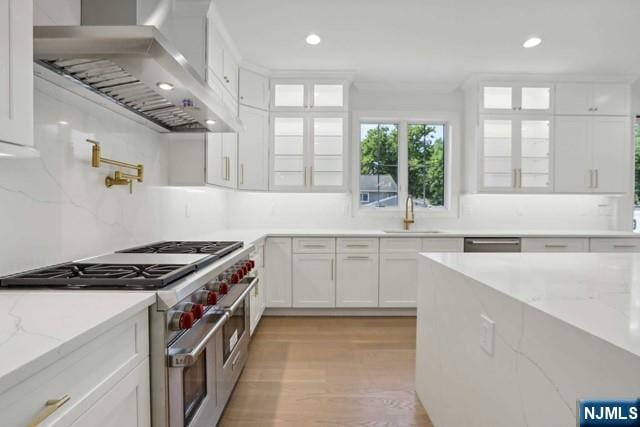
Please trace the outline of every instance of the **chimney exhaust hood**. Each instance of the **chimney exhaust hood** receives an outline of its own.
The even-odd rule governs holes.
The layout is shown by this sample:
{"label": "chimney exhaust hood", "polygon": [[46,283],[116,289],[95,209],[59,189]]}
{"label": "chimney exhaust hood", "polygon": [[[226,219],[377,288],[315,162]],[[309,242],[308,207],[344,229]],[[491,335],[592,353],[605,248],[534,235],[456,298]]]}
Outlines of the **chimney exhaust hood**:
{"label": "chimney exhaust hood", "polygon": [[[154,25],[83,25],[79,26],[34,26],[34,61],[46,70],[36,69],[36,73],[60,84],[83,96],[100,101],[111,109],[129,116],[159,132],[215,132],[240,131],[243,127],[241,122],[189,63],[185,57],[171,44]],[[206,43],[204,30],[202,40],[192,40],[193,43],[202,43],[203,51]],[[103,102],[106,97],[110,102]]]}

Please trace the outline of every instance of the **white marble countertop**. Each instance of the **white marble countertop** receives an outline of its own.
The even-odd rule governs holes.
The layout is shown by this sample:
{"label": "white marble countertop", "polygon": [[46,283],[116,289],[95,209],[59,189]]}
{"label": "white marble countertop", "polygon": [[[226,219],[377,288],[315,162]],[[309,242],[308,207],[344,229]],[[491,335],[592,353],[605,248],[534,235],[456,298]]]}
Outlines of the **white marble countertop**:
{"label": "white marble countertop", "polygon": [[[600,230],[486,230],[471,229],[465,230],[440,229],[435,233],[417,229],[407,232],[398,229],[389,231],[369,229],[310,229],[232,229],[196,235],[188,238],[202,240],[210,239],[221,240],[243,240],[246,244],[258,242],[266,237],[288,237],[292,236],[319,237],[427,237],[435,238],[442,237],[520,237],[527,238],[544,237],[549,238],[553,237],[562,238],[640,238],[640,233],[636,233],[624,231]],[[171,236],[172,239],[184,240],[185,236]]]}
{"label": "white marble countertop", "polygon": [[640,254],[568,253],[439,253],[422,255],[470,278],[610,343],[640,357]]}
{"label": "white marble countertop", "polygon": [[0,292],[0,393],[29,377],[58,359],[75,350],[122,321],[154,303],[156,299],[156,292],[131,292],[53,291],[42,290],[21,292],[7,291]]}

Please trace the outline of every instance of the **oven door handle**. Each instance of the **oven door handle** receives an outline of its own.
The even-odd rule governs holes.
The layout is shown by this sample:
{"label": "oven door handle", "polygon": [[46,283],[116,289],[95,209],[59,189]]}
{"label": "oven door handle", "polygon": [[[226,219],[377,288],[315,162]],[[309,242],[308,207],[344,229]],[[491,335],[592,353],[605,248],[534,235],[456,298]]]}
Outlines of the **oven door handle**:
{"label": "oven door handle", "polygon": [[170,367],[188,367],[194,364],[199,356],[204,350],[209,342],[215,334],[226,322],[229,316],[226,312],[206,334],[198,344],[193,349],[189,350],[179,349],[174,353],[169,355],[169,363]]}
{"label": "oven door handle", "polygon": [[253,281],[249,283],[248,287],[247,288],[241,295],[229,308],[229,312],[232,313],[236,311],[239,306],[243,302],[245,298],[257,284],[259,282],[259,278],[255,277]]}

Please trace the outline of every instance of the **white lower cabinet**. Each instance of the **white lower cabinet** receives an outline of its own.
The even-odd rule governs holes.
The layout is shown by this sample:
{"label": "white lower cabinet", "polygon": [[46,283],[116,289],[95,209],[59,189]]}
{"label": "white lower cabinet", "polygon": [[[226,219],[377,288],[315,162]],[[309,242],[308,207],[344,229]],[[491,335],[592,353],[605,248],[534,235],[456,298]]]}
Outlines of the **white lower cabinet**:
{"label": "white lower cabinet", "polygon": [[[39,425],[56,426],[150,426],[149,345],[148,310],[144,309],[136,315],[120,323],[88,343],[59,359],[20,383],[0,394],[0,409],[3,426],[24,426],[35,420],[41,420]],[[48,401],[60,399],[68,395],[68,401],[44,418],[40,417]]]}
{"label": "white lower cabinet", "polygon": [[293,254],[293,306],[301,308],[322,308],[335,307],[336,303],[335,294],[335,253],[305,253],[303,254]]}
{"label": "white lower cabinet", "polygon": [[269,238],[266,243],[264,260],[265,268],[266,285],[264,289],[266,296],[266,307],[292,307],[292,238]]}
{"label": "white lower cabinet", "polygon": [[589,252],[589,238],[522,238],[522,252]]}
{"label": "white lower cabinet", "polygon": [[640,238],[590,238],[590,252],[640,252]]}
{"label": "white lower cabinet", "polygon": [[337,255],[336,307],[346,308],[373,307],[378,307],[378,298],[379,276],[378,272],[379,262],[377,253],[349,253]]}
{"label": "white lower cabinet", "polygon": [[255,261],[256,267],[255,269],[258,282],[250,294],[250,332],[252,335],[261,318],[265,308],[265,289],[266,285],[264,263],[264,244],[257,244],[256,249]]}
{"label": "white lower cabinet", "polygon": [[380,253],[380,270],[379,307],[416,307],[418,272],[418,252],[389,252],[387,253]]}

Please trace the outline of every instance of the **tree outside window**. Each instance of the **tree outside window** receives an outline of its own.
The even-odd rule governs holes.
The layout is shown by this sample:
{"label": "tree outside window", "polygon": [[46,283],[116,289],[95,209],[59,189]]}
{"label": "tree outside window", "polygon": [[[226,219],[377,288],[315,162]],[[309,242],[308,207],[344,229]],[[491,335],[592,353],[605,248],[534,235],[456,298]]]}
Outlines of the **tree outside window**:
{"label": "tree outside window", "polygon": [[360,206],[375,207],[398,206],[398,124],[372,123],[362,123],[361,128],[360,155]]}
{"label": "tree outside window", "polygon": [[445,132],[446,126],[442,124],[408,124],[408,187],[409,193],[414,199],[417,206],[430,207],[443,207],[445,202]]}

